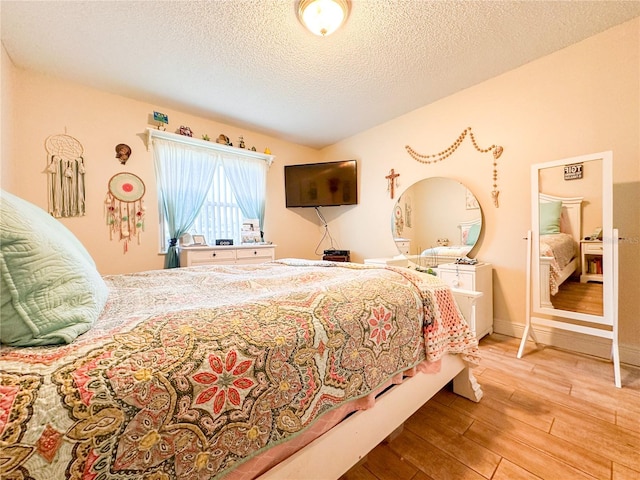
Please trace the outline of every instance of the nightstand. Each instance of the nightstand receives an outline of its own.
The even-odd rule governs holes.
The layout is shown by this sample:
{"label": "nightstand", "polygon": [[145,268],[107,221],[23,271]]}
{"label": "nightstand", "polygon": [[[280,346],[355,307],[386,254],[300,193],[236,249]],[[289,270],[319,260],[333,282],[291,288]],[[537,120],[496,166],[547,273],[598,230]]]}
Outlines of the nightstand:
{"label": "nightstand", "polygon": [[603,282],[603,272],[602,268],[603,254],[603,244],[602,240],[581,240],[580,244],[581,258],[581,268],[580,283],[586,283],[590,281]]}
{"label": "nightstand", "polygon": [[442,264],[433,269],[441,279],[451,287],[466,290],[482,292],[482,296],[476,300],[475,330],[475,334],[478,339],[493,332],[493,307],[492,268],[491,264],[485,263],[478,263],[474,265],[456,264],[451,263],[447,264]]}

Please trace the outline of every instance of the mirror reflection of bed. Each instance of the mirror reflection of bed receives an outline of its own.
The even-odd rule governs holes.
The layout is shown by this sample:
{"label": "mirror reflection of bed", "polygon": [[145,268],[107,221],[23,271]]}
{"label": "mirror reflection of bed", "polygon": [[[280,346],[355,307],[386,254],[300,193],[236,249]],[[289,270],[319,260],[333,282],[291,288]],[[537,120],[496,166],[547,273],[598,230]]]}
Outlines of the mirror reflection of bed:
{"label": "mirror reflection of bed", "polygon": [[416,182],[402,194],[395,206],[392,221],[392,233],[401,254],[413,263],[423,267],[434,267],[441,264],[454,262],[458,258],[471,255],[482,230],[482,213],[476,198],[467,187],[454,179],[442,177],[430,177]]}
{"label": "mirror reflection of bed", "polygon": [[602,288],[602,281],[581,281],[582,267],[581,249],[582,235],[582,211],[583,197],[563,197],[539,193],[540,225],[540,301],[541,307],[599,315],[603,315]]}
{"label": "mirror reflection of bed", "polygon": [[603,291],[602,276],[595,276],[585,279],[583,274],[588,270],[588,265],[583,265],[581,250],[588,245],[595,246],[597,242],[589,243],[585,240],[597,227],[602,225],[602,188],[600,184],[602,167],[598,160],[583,164],[583,178],[575,180],[564,180],[563,165],[539,170],[540,277],[540,307],[566,311],[597,315],[603,315]]}

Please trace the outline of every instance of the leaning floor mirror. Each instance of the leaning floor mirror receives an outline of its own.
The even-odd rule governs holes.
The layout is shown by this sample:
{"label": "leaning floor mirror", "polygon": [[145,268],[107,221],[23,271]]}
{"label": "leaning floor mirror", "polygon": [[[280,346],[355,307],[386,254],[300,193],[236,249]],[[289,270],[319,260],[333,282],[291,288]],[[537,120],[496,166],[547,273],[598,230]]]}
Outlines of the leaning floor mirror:
{"label": "leaning floor mirror", "polygon": [[527,264],[527,311],[525,329],[517,357],[522,357],[528,336],[537,343],[534,328],[539,326],[552,331],[560,330],[604,338],[611,340],[611,356],[614,368],[614,380],[617,387],[621,387],[618,347],[618,287],[618,263],[617,258],[618,232],[612,226],[613,208],[612,151],[531,165],[531,229],[528,233]]}

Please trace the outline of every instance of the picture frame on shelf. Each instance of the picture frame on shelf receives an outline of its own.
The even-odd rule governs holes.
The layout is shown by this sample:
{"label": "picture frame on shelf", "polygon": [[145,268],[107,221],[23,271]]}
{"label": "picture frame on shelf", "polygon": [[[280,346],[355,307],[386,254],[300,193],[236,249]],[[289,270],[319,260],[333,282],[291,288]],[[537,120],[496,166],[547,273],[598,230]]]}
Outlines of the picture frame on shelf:
{"label": "picture frame on shelf", "polygon": [[193,242],[192,245],[207,245],[206,240],[204,235],[193,235],[192,238]]}

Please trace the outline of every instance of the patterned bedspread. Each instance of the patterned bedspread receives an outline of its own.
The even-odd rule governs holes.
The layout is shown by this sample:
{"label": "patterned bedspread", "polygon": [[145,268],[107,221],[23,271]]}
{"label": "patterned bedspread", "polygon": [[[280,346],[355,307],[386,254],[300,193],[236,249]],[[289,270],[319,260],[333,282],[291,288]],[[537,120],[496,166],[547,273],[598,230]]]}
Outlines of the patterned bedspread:
{"label": "patterned bedspread", "polygon": [[551,257],[549,281],[551,295],[555,295],[559,289],[559,280],[562,271],[571,261],[574,257],[576,252],[576,244],[571,235],[565,233],[540,235],[540,255],[543,257]]}
{"label": "patterned bedspread", "polygon": [[105,277],[111,291],[107,305],[96,326],[68,346],[1,349],[0,354],[0,469],[4,479],[201,479],[218,478],[246,460],[305,431],[318,417],[353,399],[366,396],[392,376],[428,359],[434,361],[448,352],[461,353],[468,362],[477,362],[477,342],[462,319],[449,291],[437,278],[403,269],[289,260],[260,265],[185,268]]}

